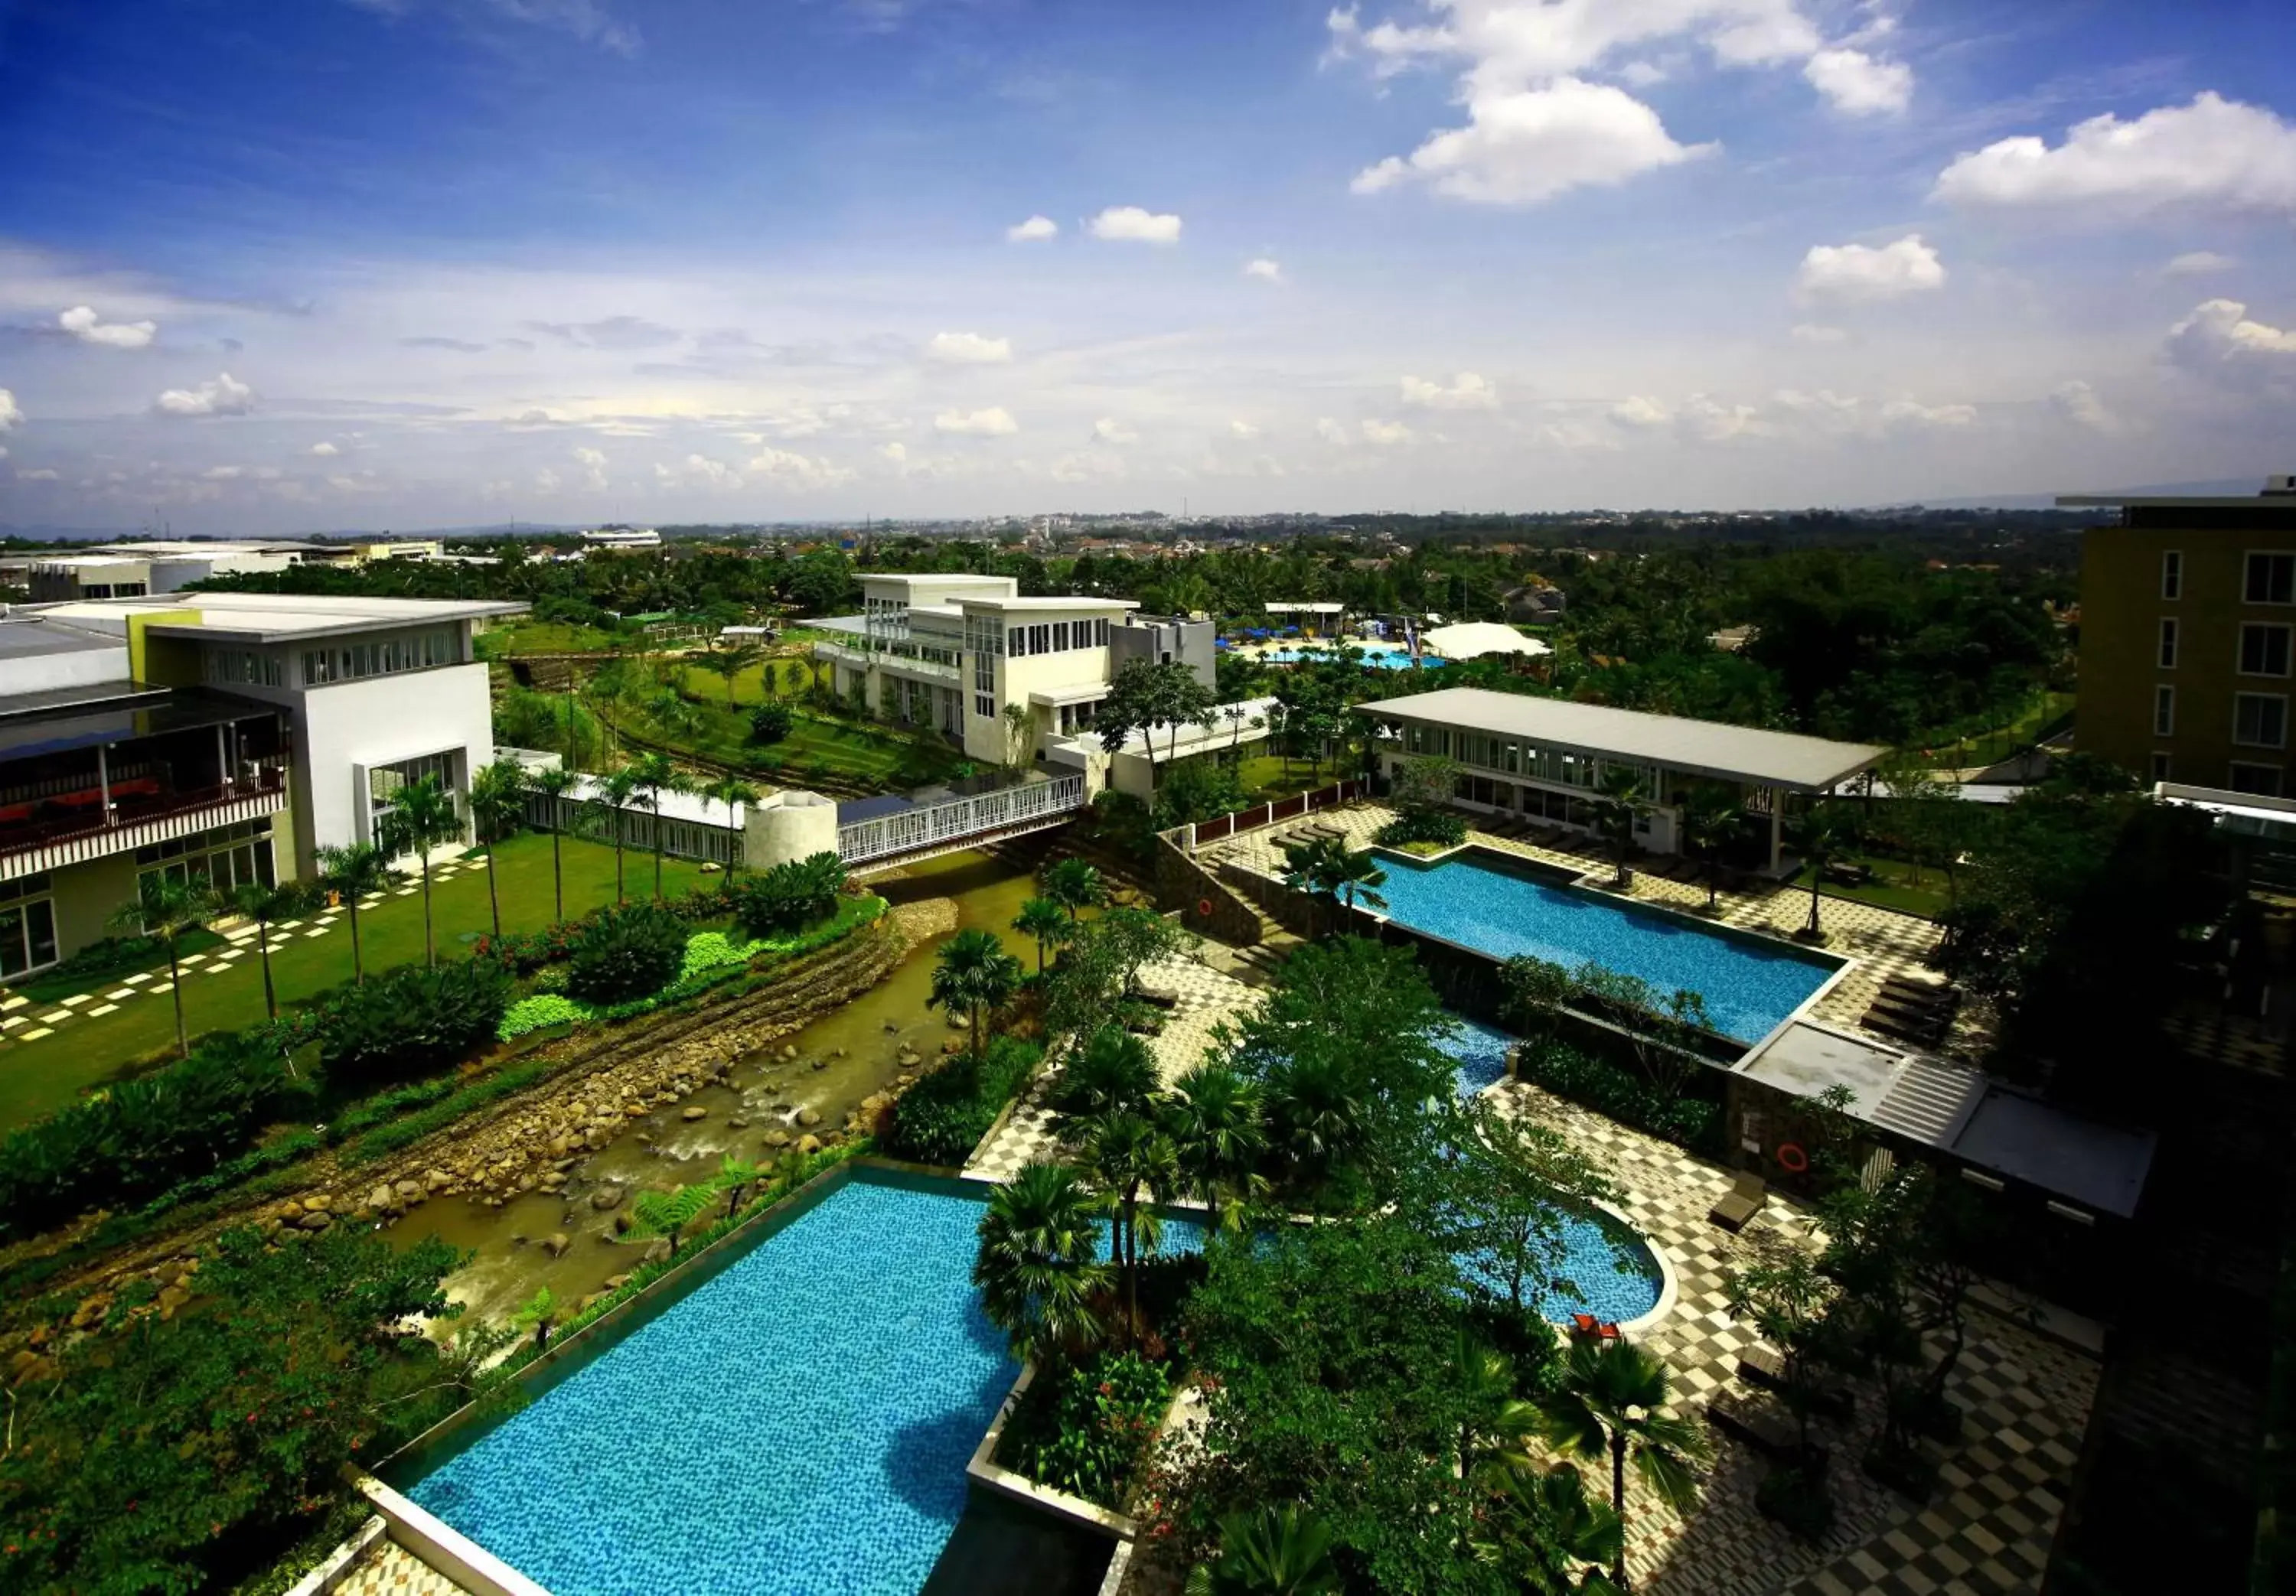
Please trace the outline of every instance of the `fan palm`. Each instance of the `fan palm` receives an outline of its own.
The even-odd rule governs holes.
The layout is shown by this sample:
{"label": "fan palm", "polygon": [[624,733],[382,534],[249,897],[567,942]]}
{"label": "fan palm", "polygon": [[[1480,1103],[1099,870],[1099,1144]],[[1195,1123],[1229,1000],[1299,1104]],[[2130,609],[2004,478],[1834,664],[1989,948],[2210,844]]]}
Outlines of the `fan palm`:
{"label": "fan palm", "polygon": [[1461,1420],[1457,1442],[1457,1463],[1462,1478],[1472,1474],[1483,1461],[1496,1454],[1520,1451],[1523,1439],[1539,1431],[1542,1418],[1538,1407],[1518,1395],[1513,1360],[1481,1342],[1464,1326],[1458,1331],[1445,1371],[1453,1395],[1459,1404]]}
{"label": "fan palm", "polygon": [[1058,946],[1070,938],[1072,922],[1062,904],[1048,897],[1035,896],[1025,901],[1011,926],[1013,930],[1034,938],[1037,945],[1037,974],[1044,975],[1047,946]]}
{"label": "fan palm", "polygon": [[1606,765],[1601,776],[1596,801],[1601,829],[1615,847],[1613,885],[1623,885],[1627,879],[1627,861],[1633,847],[1636,823],[1651,806],[1652,796],[1642,772],[1635,766]]}
{"label": "fan palm", "polygon": [[179,963],[179,942],[184,934],[202,925],[216,913],[218,903],[204,878],[177,879],[160,871],[140,877],[136,896],[109,917],[111,929],[123,935],[149,937],[161,945],[167,955],[179,1055],[187,1059],[190,1052]]}
{"label": "fan palm", "polygon": [[369,843],[356,843],[322,847],[318,855],[323,880],[348,908],[354,958],[355,984],[364,984],[364,972],[360,923],[360,900],[379,891],[392,879],[388,859],[381,848]]}
{"label": "fan palm", "polygon": [[1325,1596],[1342,1588],[1330,1559],[1332,1531],[1308,1510],[1292,1503],[1224,1516],[1219,1521],[1220,1548],[1216,1558],[1192,1569],[1185,1588],[1186,1596]]}
{"label": "fan palm", "polygon": [[1334,920],[1342,903],[1351,909],[1359,901],[1369,908],[1384,909],[1386,899],[1375,890],[1388,880],[1369,852],[1351,852],[1342,839],[1321,838],[1285,847],[1284,884],[1329,904]]}
{"label": "fan palm", "polygon": [[981,1292],[983,1311],[991,1322],[1009,1336],[1015,1355],[1045,1363],[1089,1339],[1095,1327],[1090,1303],[1107,1283],[1109,1267],[1100,1261],[1099,1204],[1073,1167],[1038,1160],[992,1191],[978,1229],[979,1247],[972,1279]]}
{"label": "fan palm", "polygon": [[491,922],[494,935],[498,940],[502,934],[498,885],[500,861],[493,846],[515,831],[524,817],[527,789],[525,772],[514,760],[497,760],[480,768],[472,779],[468,801],[476,839],[489,848],[487,864]]}
{"label": "fan palm", "polygon": [[1159,1080],[1154,1059],[1145,1042],[1113,1025],[1099,1028],[1063,1067],[1052,1093],[1052,1105],[1062,1123],[1095,1121],[1121,1114],[1146,1114]]}
{"label": "fan palm", "polygon": [[1367,1126],[1368,1106],[1362,1093],[1360,1075],[1336,1059],[1322,1053],[1294,1057],[1270,1074],[1268,1107],[1275,1143],[1292,1162],[1305,1170],[1321,1172],[1346,1157],[1361,1142]]}
{"label": "fan palm", "polygon": [[611,824],[615,852],[617,904],[626,901],[624,859],[627,809],[642,784],[642,776],[636,765],[624,764],[598,779],[596,789],[600,800],[606,806],[606,817]]}
{"label": "fan palm", "polygon": [[663,847],[665,831],[661,822],[661,803],[666,793],[691,791],[691,785],[665,754],[647,753],[632,764],[636,791],[644,795],[638,800],[650,813],[652,821],[650,827],[653,863],[653,896],[658,903],[662,897]]}
{"label": "fan palm", "polygon": [[234,911],[256,924],[267,1019],[276,1019],[278,1011],[268,942],[268,925],[286,910],[286,899],[274,888],[254,881],[240,883],[233,890],[227,901]]}
{"label": "fan palm", "polygon": [[1822,936],[1819,908],[1824,872],[1832,860],[1856,846],[1857,815],[1845,803],[1820,801],[1805,813],[1797,830],[1797,840],[1809,872],[1810,913],[1801,936],[1814,942]]}
{"label": "fan palm", "polygon": [[941,945],[931,979],[929,1004],[954,1012],[964,1012],[969,1018],[972,1056],[978,1061],[983,1055],[987,1015],[1010,1000],[1019,987],[1023,972],[1018,960],[1004,950],[997,937],[988,931],[976,929],[958,931]]}
{"label": "fan palm", "polygon": [[[1262,1098],[1256,1082],[1225,1065],[1205,1063],[1179,1076],[1163,1110],[1185,1188],[1200,1197],[1220,1223],[1234,1227],[1241,1224],[1242,1199],[1264,1183],[1253,1169],[1267,1142]],[[1236,1194],[1224,1205],[1223,1191]]]}
{"label": "fan palm", "polygon": [[[1556,1389],[1539,1400],[1542,1433],[1560,1451],[1593,1459],[1609,1458],[1611,1475],[1611,1507],[1625,1522],[1625,1473],[1630,1459],[1644,1483],[1679,1512],[1687,1511],[1695,1500],[1694,1467],[1708,1455],[1708,1445],[1694,1423],[1667,1412],[1670,1378],[1662,1359],[1622,1338],[1607,1341],[1581,1340],[1571,1347]],[[1625,1583],[1623,1543],[1612,1563],[1612,1580]]]}
{"label": "fan palm", "polygon": [[559,823],[560,800],[583,780],[579,773],[561,765],[527,773],[526,781],[529,791],[545,799],[552,839],[554,877],[554,921],[564,921],[562,841],[564,828]]}
{"label": "fan palm", "polygon": [[390,808],[381,819],[381,830],[386,849],[395,854],[414,853],[420,869],[424,917],[425,965],[435,965],[430,853],[437,847],[463,836],[463,821],[456,795],[441,785],[435,777],[427,776],[401,786],[393,796]]}
{"label": "fan palm", "polygon": [[1708,892],[1707,910],[1710,913],[1716,908],[1719,852],[1743,823],[1744,813],[1728,789],[1715,784],[1701,783],[1685,793],[1681,807],[1680,821],[1684,840],[1699,856],[1703,865]]}
{"label": "fan palm", "polygon": [[1103,1189],[1115,1224],[1111,1248],[1121,1283],[1128,1338],[1137,1340],[1142,1330],[1137,1291],[1139,1260],[1144,1252],[1153,1254],[1161,1241],[1161,1222],[1154,1208],[1143,1207],[1143,1193],[1170,1193],[1179,1183],[1180,1172],[1175,1146],[1153,1117],[1126,1110],[1095,1121],[1085,1153],[1086,1165]]}
{"label": "fan palm", "polygon": [[1503,1566],[1537,1596],[1623,1596],[1623,1587],[1612,1582],[1606,1570],[1623,1555],[1624,1524],[1611,1508],[1587,1496],[1578,1470],[1564,1464],[1542,1471],[1525,1456],[1509,1455],[1494,1460],[1479,1471],[1478,1481],[1491,1495],[1493,1510],[1487,1516],[1488,1533],[1471,1541],[1471,1550],[1480,1561]]}
{"label": "fan palm", "polygon": [[1099,870],[1086,861],[1072,856],[1057,861],[1042,872],[1038,882],[1042,895],[1062,907],[1073,922],[1082,909],[1100,906],[1106,902],[1107,889]]}

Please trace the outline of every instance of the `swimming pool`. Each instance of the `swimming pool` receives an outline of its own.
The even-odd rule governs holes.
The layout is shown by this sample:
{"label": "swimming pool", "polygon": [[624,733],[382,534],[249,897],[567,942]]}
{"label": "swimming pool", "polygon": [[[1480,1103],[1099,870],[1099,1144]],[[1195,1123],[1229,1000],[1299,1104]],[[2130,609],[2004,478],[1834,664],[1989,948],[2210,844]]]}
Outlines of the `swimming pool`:
{"label": "swimming pool", "polygon": [[1750,1045],[1766,1036],[1830,979],[1840,962],[1756,938],[1726,936],[1671,915],[1626,905],[1589,891],[1547,884],[1474,857],[1453,857],[1429,865],[1384,853],[1386,913],[1397,923],[1502,959],[1525,954],[1575,970],[1589,961],[1618,973],[1641,978],[1663,995],[1684,988],[1702,994],[1712,1029]]}
{"label": "swimming pool", "polygon": [[[1397,670],[1412,668],[1413,661],[1406,647],[1390,643],[1350,644],[1363,652],[1363,664],[1376,668]],[[1265,651],[1259,657],[1264,663],[1286,664],[1332,657],[1332,651],[1328,649],[1285,647]],[[1439,667],[1447,661],[1431,655],[1422,654],[1419,663],[1427,667]]]}
{"label": "swimming pool", "polygon": [[1518,1038],[1457,1014],[1449,1015],[1455,1028],[1437,1040],[1437,1046],[1455,1060],[1455,1091],[1462,1099],[1473,1096],[1505,1076],[1508,1052]]}

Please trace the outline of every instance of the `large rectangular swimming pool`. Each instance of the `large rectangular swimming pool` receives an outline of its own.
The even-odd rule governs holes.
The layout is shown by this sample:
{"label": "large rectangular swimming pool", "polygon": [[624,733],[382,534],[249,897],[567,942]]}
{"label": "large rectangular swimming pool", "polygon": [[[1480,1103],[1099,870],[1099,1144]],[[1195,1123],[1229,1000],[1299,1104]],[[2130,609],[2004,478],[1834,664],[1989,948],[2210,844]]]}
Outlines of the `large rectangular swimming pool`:
{"label": "large rectangular swimming pool", "polygon": [[1477,856],[1457,856],[1428,864],[1382,853],[1388,880],[1379,890],[1395,923],[1500,959],[1526,954],[1575,970],[1588,962],[1646,981],[1663,996],[1683,988],[1702,995],[1713,1029],[1750,1045],[1766,1036],[1826,982],[1841,962],[1751,936],[1725,934],[1673,915],[1626,904],[1599,894],[1535,880],[1527,874]]}

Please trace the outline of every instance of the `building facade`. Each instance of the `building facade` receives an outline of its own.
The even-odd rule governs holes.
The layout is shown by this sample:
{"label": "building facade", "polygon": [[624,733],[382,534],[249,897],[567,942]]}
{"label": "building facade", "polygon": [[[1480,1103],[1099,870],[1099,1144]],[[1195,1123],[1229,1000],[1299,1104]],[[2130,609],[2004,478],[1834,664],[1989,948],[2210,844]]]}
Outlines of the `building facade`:
{"label": "building facade", "polygon": [[2282,477],[2263,495],[2249,497],[2157,497],[2068,496],[2060,504],[2118,506],[2118,521],[2088,529],[2083,539],[2076,747],[2108,759],[2149,782],[2169,782],[2271,796],[2289,792],[2291,667],[2296,667],[2296,482]]}

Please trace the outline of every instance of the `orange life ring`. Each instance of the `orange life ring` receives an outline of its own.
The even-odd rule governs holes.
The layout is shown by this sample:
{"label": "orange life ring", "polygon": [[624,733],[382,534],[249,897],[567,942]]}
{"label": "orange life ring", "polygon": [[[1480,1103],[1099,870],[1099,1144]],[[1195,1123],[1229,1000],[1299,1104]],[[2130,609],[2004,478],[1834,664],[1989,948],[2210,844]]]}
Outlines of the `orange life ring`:
{"label": "orange life ring", "polygon": [[1778,1164],[1789,1173],[1799,1174],[1806,1172],[1809,1166],[1809,1160],[1804,1150],[1798,1143],[1789,1142],[1779,1144],[1774,1155]]}
{"label": "orange life ring", "polygon": [[1207,897],[1199,900],[1197,909],[1200,916],[1208,919],[1211,917],[1214,912],[1214,906],[1212,901]]}

